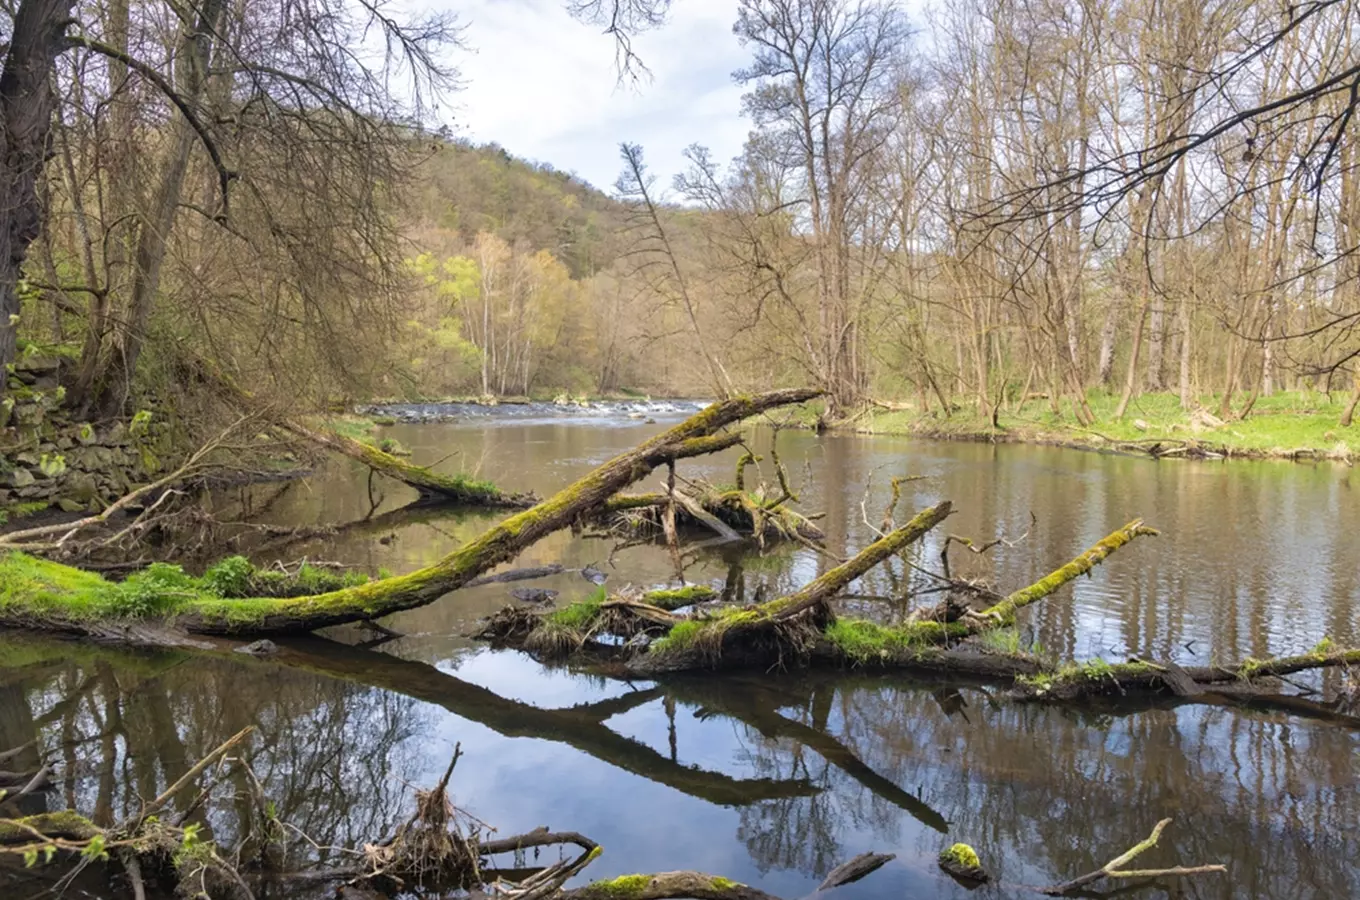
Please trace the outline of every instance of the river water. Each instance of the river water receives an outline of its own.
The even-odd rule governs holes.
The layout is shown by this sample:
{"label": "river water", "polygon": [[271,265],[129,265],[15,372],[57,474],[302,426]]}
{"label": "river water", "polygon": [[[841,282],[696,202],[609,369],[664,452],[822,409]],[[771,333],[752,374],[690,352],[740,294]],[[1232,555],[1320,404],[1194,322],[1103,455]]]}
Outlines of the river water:
{"label": "river water", "polygon": [[[33,739],[59,766],[57,792],[24,799],[26,811],[73,806],[108,822],[134,810],[224,738],[250,723],[260,727],[250,756],[281,816],[322,846],[353,845],[385,836],[408,810],[410,787],[436,781],[456,743],[464,750],[453,781],[456,804],[508,834],[542,825],[585,833],[607,848],[588,876],[689,868],[713,872],[792,899],[810,892],[834,864],[869,849],[898,854],[886,869],[840,892],[847,898],[1010,897],[1093,870],[1143,837],[1163,816],[1176,821],[1140,865],[1225,863],[1230,874],[1150,885],[1133,896],[1215,898],[1343,898],[1360,896],[1360,731],[1285,714],[1211,705],[1078,708],[1010,705],[990,686],[949,686],[860,673],[762,673],[627,683],[541,666],[517,653],[488,651],[462,635],[510,599],[507,585],[486,585],[385,622],[407,636],[376,649],[353,647],[367,636],[344,628],[326,639],[290,640],[277,660],[104,650],[19,638],[0,639],[0,750]],[[819,512],[833,554],[851,553],[873,539],[893,476],[922,476],[903,485],[899,514],[948,498],[958,511],[911,562],[937,570],[943,534],[1006,540],[981,557],[955,547],[952,572],[1006,591],[1034,580],[1137,516],[1164,532],[1126,547],[1093,574],[1023,615],[1023,639],[1061,657],[1120,659],[1131,653],[1191,663],[1304,651],[1324,636],[1353,645],[1360,636],[1360,522],[1350,468],[1274,463],[1164,462],[1064,450],[782,431],[778,445],[804,512]],[[655,423],[611,411],[566,416],[532,407],[444,422],[408,422],[384,429],[424,462],[544,495],[676,420],[680,410],[649,409]],[[221,501],[278,524],[367,522],[277,553],[404,571],[432,562],[497,518],[482,512],[399,510],[414,494],[341,461],[305,483],[259,488]],[[765,553],[700,548],[687,555],[686,578],[746,600],[798,587],[833,563],[809,550],[781,548]],[[516,565],[601,566],[611,587],[676,585],[673,563],[665,549],[561,531],[532,548]],[[970,892],[936,870],[935,854],[956,840],[972,844],[1001,883]],[[220,791],[202,815],[215,836],[226,843],[251,826],[249,805]],[[898,596],[930,579],[899,559],[854,587],[854,594]],[[736,452],[680,464],[681,475],[731,482]],[[561,591],[561,604],[586,595],[593,586],[570,572],[531,584]],[[847,600],[854,613],[892,617],[910,609],[910,601]],[[3,896],[30,896],[48,885],[22,873]],[[766,454],[774,432],[758,429],[754,449]]]}

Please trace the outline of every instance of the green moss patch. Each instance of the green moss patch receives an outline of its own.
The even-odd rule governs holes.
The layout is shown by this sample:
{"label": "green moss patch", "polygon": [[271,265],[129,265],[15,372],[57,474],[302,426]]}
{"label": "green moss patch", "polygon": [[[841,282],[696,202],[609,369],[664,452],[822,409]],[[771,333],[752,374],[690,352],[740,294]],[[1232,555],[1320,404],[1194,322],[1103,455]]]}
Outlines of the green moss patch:
{"label": "green moss patch", "polygon": [[712,587],[701,585],[691,585],[682,588],[674,589],[662,589],[646,592],[643,596],[643,602],[656,607],[667,610],[675,610],[683,607],[716,600],[721,594]]}
{"label": "green moss patch", "polygon": [[650,883],[650,876],[634,874],[622,876],[609,880],[596,882],[591,885],[591,889],[620,900],[640,895]]}
{"label": "green moss patch", "polygon": [[57,618],[84,620],[103,618],[170,618],[191,608],[226,601],[242,604],[241,613],[272,610],[276,598],[305,596],[367,583],[368,576],[357,573],[336,573],[304,565],[296,574],[257,569],[241,556],[221,561],[202,576],[192,576],[178,566],[158,562],[118,583],[97,574],[19,553],[0,555],[0,612],[12,617]]}

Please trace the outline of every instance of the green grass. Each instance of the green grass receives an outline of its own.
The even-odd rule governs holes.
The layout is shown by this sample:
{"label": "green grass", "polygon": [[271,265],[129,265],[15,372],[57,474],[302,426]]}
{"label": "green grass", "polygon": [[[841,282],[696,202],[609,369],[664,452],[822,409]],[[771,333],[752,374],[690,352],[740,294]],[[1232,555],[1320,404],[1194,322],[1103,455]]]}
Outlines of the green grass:
{"label": "green grass", "polygon": [[598,587],[590,596],[553,612],[546,617],[547,622],[557,627],[583,632],[590,628],[599,614],[601,608],[607,597],[607,591],[602,587]]}
{"label": "green grass", "polygon": [[367,583],[368,577],[360,573],[336,573],[304,565],[296,574],[257,569],[240,556],[223,560],[200,577],[187,574],[181,567],[157,562],[119,582],[110,581],[97,574],[19,553],[0,556],[0,613],[17,618],[61,617],[74,620],[162,618],[171,617],[193,604],[209,601],[234,600],[244,607],[254,605],[246,598],[307,596]]}
{"label": "green grass", "polygon": [[326,428],[342,436],[368,444],[373,445],[373,436],[377,422],[374,419],[356,415],[340,415],[327,418],[323,423]]}
{"label": "green grass", "polygon": [[933,645],[922,628],[929,623],[922,623],[908,629],[891,627],[868,621],[851,619],[838,619],[825,629],[824,636],[850,658],[861,663],[890,658],[898,653],[924,649]]}
{"label": "green grass", "polygon": [[[1263,457],[1288,457],[1303,449],[1316,455],[1342,459],[1360,454],[1360,424],[1344,429],[1337,424],[1347,397],[1309,392],[1282,392],[1258,399],[1245,420],[1229,421],[1218,427],[1195,427],[1174,393],[1145,394],[1133,400],[1122,420],[1114,419],[1118,395],[1094,390],[1087,398],[1097,422],[1088,427],[1078,425],[1069,401],[1064,401],[1061,414],[1054,414],[1047,400],[1030,401],[1020,409],[1003,409],[998,419],[1003,435],[1016,441],[1061,442],[1096,448],[1114,441],[1193,441],[1234,454]],[[939,412],[927,416],[913,410],[874,410],[853,422],[852,429],[876,434],[915,434],[945,437],[976,437],[997,435],[990,422],[973,410],[966,408],[945,419]],[[1207,411],[1217,414],[1219,397],[1203,394],[1196,399]],[[1239,410],[1246,397],[1239,394],[1234,406]]]}

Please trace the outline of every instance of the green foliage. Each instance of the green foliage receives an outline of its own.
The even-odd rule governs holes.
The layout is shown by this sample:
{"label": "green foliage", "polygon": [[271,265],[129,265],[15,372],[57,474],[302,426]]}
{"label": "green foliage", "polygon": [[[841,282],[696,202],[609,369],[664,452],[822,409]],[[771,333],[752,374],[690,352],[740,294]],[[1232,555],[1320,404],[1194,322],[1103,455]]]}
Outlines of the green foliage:
{"label": "green foliage", "polygon": [[653,643],[651,647],[651,652],[665,652],[679,650],[693,645],[704,631],[705,624],[696,620],[685,620],[673,625],[667,634]]}
{"label": "green foliage", "polygon": [[212,567],[201,577],[191,576],[178,566],[157,562],[119,582],[111,582],[96,574],[16,552],[0,556],[0,609],[13,615],[54,613],[75,619],[172,617],[188,605],[224,600],[243,605],[240,612],[247,613],[252,599],[294,597],[322,594],[368,583],[367,575],[357,572],[333,572],[304,563],[295,574],[256,568],[242,557],[227,558]]}
{"label": "green foliage", "polygon": [[135,437],[140,437],[147,433],[153,418],[153,414],[148,410],[140,410],[133,416],[129,425],[129,434]]}
{"label": "green foliage", "polygon": [[547,617],[547,621],[556,626],[577,631],[585,631],[592,625],[598,615],[603,604],[607,598],[607,591],[602,587],[597,587],[588,597],[553,612]]}
{"label": "green foliage", "polygon": [[207,570],[203,576],[203,583],[210,591],[224,598],[247,596],[255,570],[254,565],[246,558],[238,555],[224,559]]}
{"label": "green foliage", "polygon": [[63,474],[67,471],[67,462],[63,454],[57,453],[51,454],[45,453],[40,457],[39,468],[43,475],[49,478],[56,478]]}
{"label": "green foliage", "polygon": [[82,858],[93,861],[104,861],[108,859],[108,854],[105,848],[105,840],[102,834],[97,834],[90,838],[85,847],[81,850],[80,855]]}
{"label": "green foliage", "polygon": [[146,569],[133,574],[121,583],[111,583],[97,593],[94,604],[95,610],[99,615],[121,618],[141,618],[169,615],[184,600],[198,595],[202,590],[197,580],[185,573],[181,567],[163,563],[154,563]]}
{"label": "green foliage", "polygon": [[713,588],[705,585],[691,585],[676,589],[661,589],[646,592],[642,598],[643,602],[668,610],[673,610],[700,603],[713,601],[720,596],[719,592]]}
{"label": "green foliage", "polygon": [[924,648],[929,643],[921,638],[919,630],[894,628],[863,620],[838,619],[825,629],[824,636],[853,660],[864,663],[887,658],[898,652]]}
{"label": "green foliage", "polygon": [[622,876],[609,880],[595,882],[591,886],[592,891],[597,891],[617,900],[626,900],[639,894],[647,887],[650,882],[649,876],[635,874]]}
{"label": "green foliage", "polygon": [[225,599],[268,597],[294,597],[329,592],[367,583],[367,576],[358,572],[334,572],[303,563],[294,575],[280,570],[258,569],[244,557],[234,556],[223,560],[206,571],[201,580],[203,589]]}

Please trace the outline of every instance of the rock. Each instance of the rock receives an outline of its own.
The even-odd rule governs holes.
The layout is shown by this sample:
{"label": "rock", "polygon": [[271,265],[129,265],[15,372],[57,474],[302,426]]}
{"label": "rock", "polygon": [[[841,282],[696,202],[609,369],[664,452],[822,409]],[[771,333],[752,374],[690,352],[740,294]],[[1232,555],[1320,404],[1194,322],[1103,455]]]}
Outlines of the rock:
{"label": "rock", "polygon": [[1139,419],[1135,419],[1132,424],[1138,431],[1143,432],[1148,431],[1149,425],[1145,420]]}
{"label": "rock", "polygon": [[70,497],[60,497],[57,501],[57,505],[63,512],[70,513],[80,513],[86,511],[86,505]]}
{"label": "rock", "polygon": [[40,464],[41,456],[37,451],[25,451],[17,454],[13,457],[14,461],[20,465],[27,466],[37,466]]}
{"label": "rock", "polygon": [[277,653],[279,649],[277,645],[268,639],[262,639],[234,649],[234,652],[246,654],[259,657],[271,655]]}
{"label": "rock", "polygon": [[39,426],[44,420],[44,409],[36,403],[20,403],[15,406],[13,414],[13,420],[16,425],[25,426]]}
{"label": "rock", "polygon": [[608,575],[596,567],[592,564],[586,566],[581,570],[581,574],[584,579],[596,585],[602,585],[608,580]]}
{"label": "rock", "polygon": [[123,422],[117,421],[109,428],[104,437],[103,443],[110,445],[119,445],[125,442],[127,438],[127,427]]}
{"label": "rock", "polygon": [[27,488],[35,484],[36,479],[30,471],[21,467],[17,467],[8,474],[8,483],[12,488],[21,489]]}

